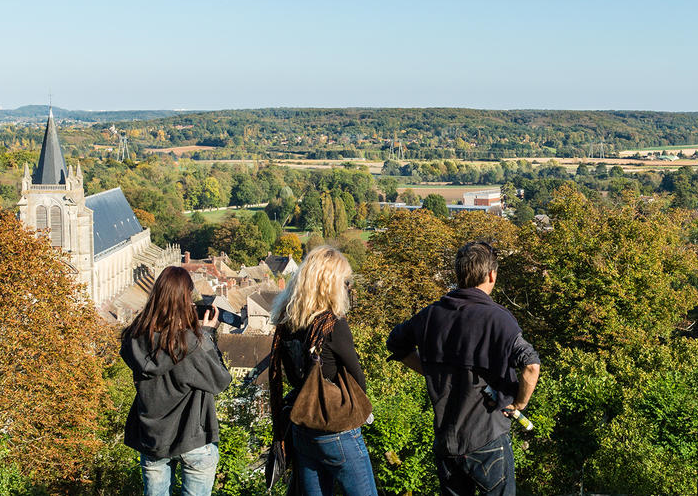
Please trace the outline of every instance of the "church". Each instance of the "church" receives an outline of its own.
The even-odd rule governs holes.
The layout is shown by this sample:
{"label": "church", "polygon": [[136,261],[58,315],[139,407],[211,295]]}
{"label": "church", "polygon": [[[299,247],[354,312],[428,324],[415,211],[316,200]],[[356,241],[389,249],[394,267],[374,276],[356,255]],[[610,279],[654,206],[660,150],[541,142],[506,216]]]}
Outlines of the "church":
{"label": "church", "polygon": [[67,167],[60,145],[52,111],[50,110],[38,164],[31,175],[28,167],[25,163],[19,207],[19,216],[26,226],[39,230],[47,230],[52,246],[62,250],[65,262],[80,282],[86,285],[88,293],[97,306],[105,304],[131,286],[143,280],[153,281],[167,265],[181,265],[180,246],[170,246],[163,249],[151,243],[150,230],[142,228],[120,187],[85,197],[83,187],[83,176],[80,165],[74,170],[72,166]]}

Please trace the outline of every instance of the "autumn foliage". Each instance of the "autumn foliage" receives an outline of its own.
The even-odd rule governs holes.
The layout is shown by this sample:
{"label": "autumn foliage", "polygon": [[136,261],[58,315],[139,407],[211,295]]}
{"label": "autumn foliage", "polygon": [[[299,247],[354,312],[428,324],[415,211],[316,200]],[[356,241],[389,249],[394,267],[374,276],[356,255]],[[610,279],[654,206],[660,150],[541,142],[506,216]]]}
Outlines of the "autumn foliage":
{"label": "autumn foliage", "polygon": [[102,373],[105,363],[113,357],[114,350],[109,346],[110,331],[97,317],[94,307],[82,289],[74,280],[70,270],[44,236],[37,236],[22,225],[12,212],[0,209],[0,432],[10,450],[9,458],[20,464],[21,470],[35,481],[53,485],[84,479],[94,455],[100,447],[98,436],[98,416],[109,405]]}

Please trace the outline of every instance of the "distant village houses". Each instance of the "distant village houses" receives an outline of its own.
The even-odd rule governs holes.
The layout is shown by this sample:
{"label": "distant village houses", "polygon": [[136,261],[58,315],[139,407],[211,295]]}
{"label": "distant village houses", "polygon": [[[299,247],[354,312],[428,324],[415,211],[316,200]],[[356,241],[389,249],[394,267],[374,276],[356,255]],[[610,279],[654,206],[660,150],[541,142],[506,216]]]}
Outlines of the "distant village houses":
{"label": "distant village houses", "polygon": [[198,260],[192,259],[189,252],[184,252],[182,267],[190,272],[196,289],[201,296],[215,296],[217,301],[226,301],[220,307],[239,315],[243,323],[240,328],[229,328],[224,325],[220,332],[250,335],[271,335],[274,328],[270,320],[273,301],[277,294],[285,288],[286,279],[298,269],[298,264],[289,256],[278,256],[270,254],[256,266],[241,266],[237,272],[231,268],[232,262],[225,253]]}
{"label": "distant village houses", "polygon": [[213,297],[212,303],[219,308],[235,313],[241,317],[243,323],[238,329],[222,323],[218,332],[218,344],[227,361],[231,373],[235,378],[262,384],[267,383],[269,356],[274,329],[271,319],[271,311],[274,299],[285,287],[286,279],[298,269],[298,265],[292,257],[277,256],[270,254],[256,266],[241,266],[237,272],[231,268],[232,262],[225,253],[198,260],[192,259],[189,252],[184,252],[182,266],[190,272],[196,289],[202,297]]}

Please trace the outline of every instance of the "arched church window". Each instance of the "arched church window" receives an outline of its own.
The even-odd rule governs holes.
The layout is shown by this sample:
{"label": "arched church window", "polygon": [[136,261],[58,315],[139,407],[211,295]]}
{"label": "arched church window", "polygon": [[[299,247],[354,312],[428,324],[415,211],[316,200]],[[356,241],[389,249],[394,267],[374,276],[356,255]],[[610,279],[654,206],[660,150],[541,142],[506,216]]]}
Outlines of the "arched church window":
{"label": "arched church window", "polygon": [[63,230],[62,213],[60,207],[56,206],[52,206],[50,210],[50,223],[51,231],[50,235],[51,241],[52,246],[57,247],[62,247],[63,243]]}
{"label": "arched church window", "polygon": [[36,226],[37,230],[42,230],[48,228],[47,211],[46,206],[40,205],[36,207]]}

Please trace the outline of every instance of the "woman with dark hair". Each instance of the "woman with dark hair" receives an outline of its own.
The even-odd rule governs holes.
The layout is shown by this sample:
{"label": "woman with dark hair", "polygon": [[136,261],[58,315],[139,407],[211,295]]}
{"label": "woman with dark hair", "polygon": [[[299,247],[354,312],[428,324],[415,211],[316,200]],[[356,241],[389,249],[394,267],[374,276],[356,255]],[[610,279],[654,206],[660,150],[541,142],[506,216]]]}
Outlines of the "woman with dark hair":
{"label": "woman with dark hair", "polygon": [[157,279],[144,309],[122,333],[121,357],[132,370],[136,393],[125,427],[125,444],[139,451],[145,496],[170,495],[177,464],[182,464],[182,495],[210,495],[215,477],[218,455],[219,429],[215,410],[214,395],[224,390],[232,379],[211,336],[218,324],[218,311],[214,306],[214,314],[210,317],[207,310],[200,328],[192,298],[193,283],[186,269],[171,266],[164,269]]}

